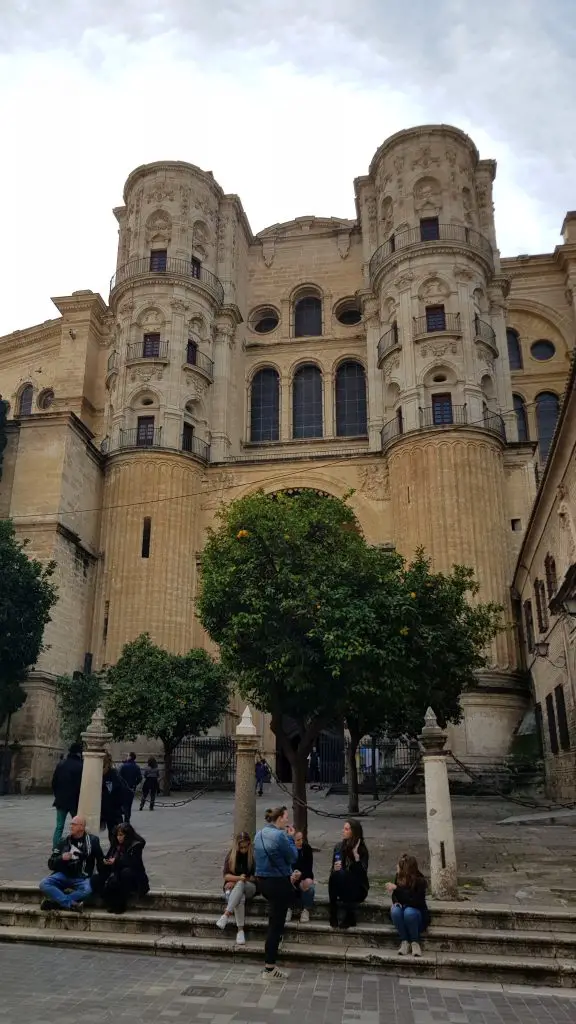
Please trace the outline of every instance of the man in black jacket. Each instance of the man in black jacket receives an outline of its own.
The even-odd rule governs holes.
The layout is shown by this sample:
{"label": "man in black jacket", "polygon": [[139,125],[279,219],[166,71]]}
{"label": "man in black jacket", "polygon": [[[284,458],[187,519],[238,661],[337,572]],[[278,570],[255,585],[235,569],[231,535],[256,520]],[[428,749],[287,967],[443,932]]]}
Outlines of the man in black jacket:
{"label": "man in black jacket", "polygon": [[60,761],[56,767],[52,780],[52,788],[54,796],[53,805],[56,809],[56,824],[53,836],[53,848],[57,847],[62,837],[67,815],[73,816],[77,814],[83,766],[82,755],[82,745],[74,742],[70,747],[67,757]]}
{"label": "man in black jacket", "polygon": [[81,910],[83,901],[92,895],[91,877],[96,866],[100,872],[104,866],[104,859],[98,836],[87,833],[85,817],[76,816],[72,819],[69,836],[61,840],[53,850],[48,862],[48,866],[52,873],[40,882],[40,890],[45,898],[42,904],[42,909]]}
{"label": "man in black jacket", "polygon": [[136,752],[130,752],[124,760],[119,770],[119,775],[125,784],[130,792],[125,793],[123,809],[124,819],[128,823],[130,822],[132,806],[135,792],[142,779],[142,772],[136,761]]}

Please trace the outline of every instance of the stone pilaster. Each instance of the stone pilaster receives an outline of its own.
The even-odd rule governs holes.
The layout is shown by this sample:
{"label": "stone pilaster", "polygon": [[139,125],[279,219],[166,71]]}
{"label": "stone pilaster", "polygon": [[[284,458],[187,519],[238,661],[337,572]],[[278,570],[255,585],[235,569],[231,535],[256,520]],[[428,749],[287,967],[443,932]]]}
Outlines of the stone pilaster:
{"label": "stone pilaster", "polygon": [[110,733],[106,730],[103,709],[99,708],[94,712],[89,728],[81,735],[84,744],[83,767],[78,813],[86,819],[87,831],[97,835],[100,829],[103,764],[106,746],[112,738]]}
{"label": "stone pilaster", "polygon": [[256,830],[255,760],[260,744],[260,739],[252,719],[250,708],[246,707],[236,731],[237,751],[235,786],[234,832],[247,832],[253,837]]}
{"label": "stone pilaster", "polygon": [[447,766],[447,752],[445,748],[447,735],[439,726],[433,710],[429,708],[425,717],[425,726],[419,739],[423,749],[428,840],[429,845],[431,891],[434,898],[446,900],[456,899],[458,894],[456,857]]}

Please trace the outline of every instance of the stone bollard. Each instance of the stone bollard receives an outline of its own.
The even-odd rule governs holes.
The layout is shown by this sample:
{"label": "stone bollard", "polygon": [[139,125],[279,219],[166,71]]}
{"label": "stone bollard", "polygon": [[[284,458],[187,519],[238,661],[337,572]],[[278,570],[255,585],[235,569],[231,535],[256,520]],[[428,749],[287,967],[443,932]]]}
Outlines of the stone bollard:
{"label": "stone bollard", "polygon": [[106,730],[103,710],[99,707],[93,714],[91,722],[86,731],[81,734],[84,745],[83,766],[78,813],[86,818],[88,832],[98,835],[100,830],[103,765],[106,745],[112,737]]}
{"label": "stone bollard", "polygon": [[256,830],[256,806],[255,761],[260,744],[256,728],[253,722],[250,709],[247,705],[244,711],[240,723],[236,729],[236,740],[237,744],[236,759],[235,794],[234,825],[234,833],[248,832],[253,838]]}
{"label": "stone bollard", "polygon": [[447,753],[444,749],[448,735],[439,727],[434,711],[429,707],[425,717],[425,726],[419,738],[423,751],[428,839],[430,858],[431,892],[435,898],[443,900],[457,899],[458,894],[456,857],[447,765]]}

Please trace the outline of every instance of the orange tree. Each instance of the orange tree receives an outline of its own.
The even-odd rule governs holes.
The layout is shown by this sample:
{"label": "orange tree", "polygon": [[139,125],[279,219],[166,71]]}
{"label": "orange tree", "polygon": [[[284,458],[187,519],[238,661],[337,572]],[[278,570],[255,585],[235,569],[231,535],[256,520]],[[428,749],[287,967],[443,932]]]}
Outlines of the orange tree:
{"label": "orange tree", "polygon": [[[447,718],[459,715],[458,695],[482,662],[481,648],[496,632],[499,612],[494,606],[461,609],[463,581],[472,582],[468,570],[455,570],[455,580],[445,577],[446,600],[441,603],[442,578],[432,576],[422,555],[408,568],[398,554],[369,546],[360,533],[347,501],[306,490],[269,495],[259,492],[234,502],[220,510],[218,527],[210,532],[201,560],[202,582],[197,612],[207,632],[219,646],[223,663],[237,680],[241,696],[271,716],[271,727],[291,767],[295,824],[306,828],[306,760],[320,732],[332,723],[347,721],[351,727],[379,729],[383,719],[397,728],[401,721],[409,728],[432,700]],[[449,694],[440,701],[444,666],[453,660],[461,667],[446,673]],[[296,750],[286,729],[287,718],[296,722],[299,739]]]}

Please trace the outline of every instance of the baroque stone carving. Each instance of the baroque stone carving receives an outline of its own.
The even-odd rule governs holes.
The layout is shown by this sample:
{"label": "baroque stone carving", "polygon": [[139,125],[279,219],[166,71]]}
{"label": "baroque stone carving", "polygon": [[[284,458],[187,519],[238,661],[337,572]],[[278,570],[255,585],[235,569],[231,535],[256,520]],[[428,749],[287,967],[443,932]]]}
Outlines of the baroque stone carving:
{"label": "baroque stone carving", "polygon": [[266,267],[270,267],[274,261],[277,235],[266,236],[262,241],[262,254]]}
{"label": "baroque stone carving", "polygon": [[441,207],[441,187],[439,182],[434,177],[425,177],[416,182],[413,191],[415,209],[420,211],[424,208],[435,211],[439,211]]}
{"label": "baroque stone carving", "polygon": [[439,157],[433,155],[432,150],[430,145],[424,145],[419,150],[415,158],[412,163],[412,168],[413,170],[420,166],[426,169],[433,165],[438,165],[440,161]]}
{"label": "baroque stone carving", "polygon": [[450,288],[448,284],[435,274],[424,281],[419,290],[419,297],[423,300],[440,302],[449,296],[450,292]]}
{"label": "baroque stone carving", "polygon": [[189,213],[190,203],[191,190],[189,187],[182,185],[180,189],[181,214],[183,218],[187,218]]}
{"label": "baroque stone carving", "polygon": [[127,300],[119,306],[118,311],[119,316],[124,318],[130,316],[133,312],[135,307],[133,300]]}
{"label": "baroque stone carving", "polygon": [[394,282],[395,288],[400,291],[410,287],[414,279],[414,274],[410,270],[399,276]]}
{"label": "baroque stone carving", "polygon": [[390,490],[389,471],[386,463],[381,466],[369,466],[359,469],[360,486],[359,490],[369,498],[375,501],[384,501],[390,499]]}
{"label": "baroque stone carving", "polygon": [[152,214],[148,219],[146,223],[146,243],[150,244],[153,240],[156,244],[160,243],[167,246],[169,244],[171,236],[171,228],[172,224],[171,219],[167,212],[160,210]]}
{"label": "baroque stone carving", "polygon": [[147,366],[145,367],[133,367],[130,373],[130,381],[134,383],[137,382],[141,382],[146,383],[152,380],[163,380],[163,366],[151,367]]}
{"label": "baroque stone carving", "polygon": [[440,358],[449,353],[453,354],[457,354],[458,350],[458,346],[456,342],[449,342],[442,344],[437,344],[429,343],[421,346],[420,351],[422,357],[427,357],[431,355],[436,358]]}
{"label": "baroque stone carving", "polygon": [[179,299],[176,299],[170,302],[170,306],[175,313],[183,314],[191,308],[189,304]]}
{"label": "baroque stone carving", "polygon": [[386,196],[382,202],[381,212],[382,230],[385,239],[392,233],[393,227],[393,202],[391,196]]}
{"label": "baroque stone carving", "polygon": [[198,372],[187,367],[184,371],[186,382],[186,386],[189,391],[187,401],[202,401],[209,385],[200,375]]}
{"label": "baroque stone carving", "polygon": [[398,370],[400,362],[398,355],[394,355],[391,359],[388,360],[385,367],[383,371],[383,376],[386,381],[390,380],[395,371]]}
{"label": "baroque stone carving", "polygon": [[150,190],[149,190],[146,196],[146,201],[148,205],[154,203],[158,204],[165,200],[173,201],[174,197],[174,190],[165,184],[158,183]]}
{"label": "baroque stone carving", "polygon": [[350,231],[343,230],[338,233],[337,240],[337,247],[340,258],[345,259],[348,257],[350,249],[351,237]]}

